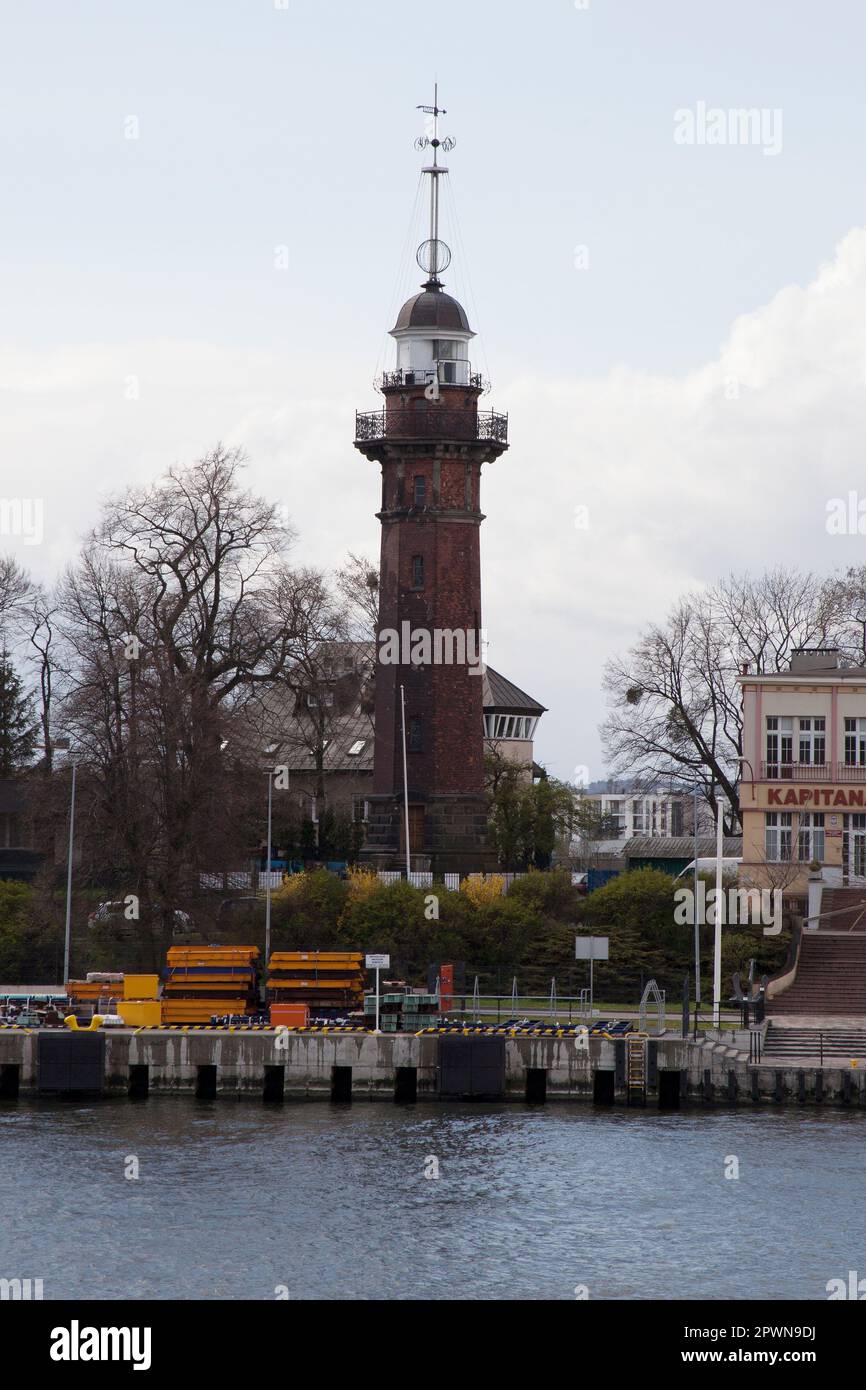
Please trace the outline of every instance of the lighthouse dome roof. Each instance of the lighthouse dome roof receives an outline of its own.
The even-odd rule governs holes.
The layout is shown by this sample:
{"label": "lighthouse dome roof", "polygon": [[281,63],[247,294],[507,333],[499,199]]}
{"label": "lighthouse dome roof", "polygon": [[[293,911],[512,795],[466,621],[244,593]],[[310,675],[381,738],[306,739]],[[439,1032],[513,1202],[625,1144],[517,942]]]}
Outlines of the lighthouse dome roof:
{"label": "lighthouse dome roof", "polygon": [[432,330],[447,332],[471,333],[467,315],[458,301],[438,287],[425,287],[422,291],[406,301],[399,313],[393,333],[415,330]]}

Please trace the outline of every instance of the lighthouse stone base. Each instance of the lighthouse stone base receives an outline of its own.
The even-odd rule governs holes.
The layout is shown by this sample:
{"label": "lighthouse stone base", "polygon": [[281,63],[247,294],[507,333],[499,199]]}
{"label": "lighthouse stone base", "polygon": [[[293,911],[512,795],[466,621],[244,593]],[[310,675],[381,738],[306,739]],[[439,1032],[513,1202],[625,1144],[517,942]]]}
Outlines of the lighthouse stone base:
{"label": "lighthouse stone base", "polygon": [[[414,803],[410,804],[410,852],[414,868],[423,859],[437,878],[446,873],[466,874],[495,871],[497,861],[488,844],[486,798],[472,794],[439,794],[430,796],[423,804],[423,834],[419,829],[417,813],[422,808]],[[387,795],[369,797],[369,816],[362,860],[372,868],[400,870],[404,867],[404,805],[402,799]]]}

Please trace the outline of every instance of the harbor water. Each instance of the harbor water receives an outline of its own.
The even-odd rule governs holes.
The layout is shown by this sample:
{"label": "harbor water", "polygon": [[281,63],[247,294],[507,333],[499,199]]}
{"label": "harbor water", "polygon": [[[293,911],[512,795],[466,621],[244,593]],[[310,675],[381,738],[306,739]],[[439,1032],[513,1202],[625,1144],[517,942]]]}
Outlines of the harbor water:
{"label": "harbor water", "polygon": [[145,1102],[21,1101],[0,1106],[0,1277],[42,1279],[45,1299],[576,1299],[825,1299],[827,1281],[866,1269],[862,1208],[866,1115],[838,1110],[691,1109],[675,1113],[556,1104],[548,1107],[298,1103],[284,1106],[153,1097]]}

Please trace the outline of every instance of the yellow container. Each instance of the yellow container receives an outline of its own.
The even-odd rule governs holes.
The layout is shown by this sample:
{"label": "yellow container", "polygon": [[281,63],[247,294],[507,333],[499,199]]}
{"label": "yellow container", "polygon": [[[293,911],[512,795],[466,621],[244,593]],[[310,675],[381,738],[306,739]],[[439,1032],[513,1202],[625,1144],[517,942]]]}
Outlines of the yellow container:
{"label": "yellow container", "polygon": [[162,1022],[162,1006],[161,1001],[146,999],[131,1001],[124,1000],[119,1006],[118,1010],[127,1025],[133,1027],[160,1027]]}
{"label": "yellow container", "polygon": [[137,975],[132,974],[124,976],[123,989],[123,1000],[143,1001],[156,1000],[158,991],[159,979],[158,974]]}

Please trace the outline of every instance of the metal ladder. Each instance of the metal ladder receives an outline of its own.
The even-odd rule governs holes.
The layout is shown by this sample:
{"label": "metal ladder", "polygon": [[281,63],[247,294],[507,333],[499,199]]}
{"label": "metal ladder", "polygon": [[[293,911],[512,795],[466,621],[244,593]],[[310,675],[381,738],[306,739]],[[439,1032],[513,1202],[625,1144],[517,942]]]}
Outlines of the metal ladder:
{"label": "metal ladder", "polygon": [[640,1104],[645,1103],[646,1097],[647,1075],[646,1062],[646,1038],[640,1037],[626,1036],[627,1054],[627,1080],[628,1100],[629,1104]]}

